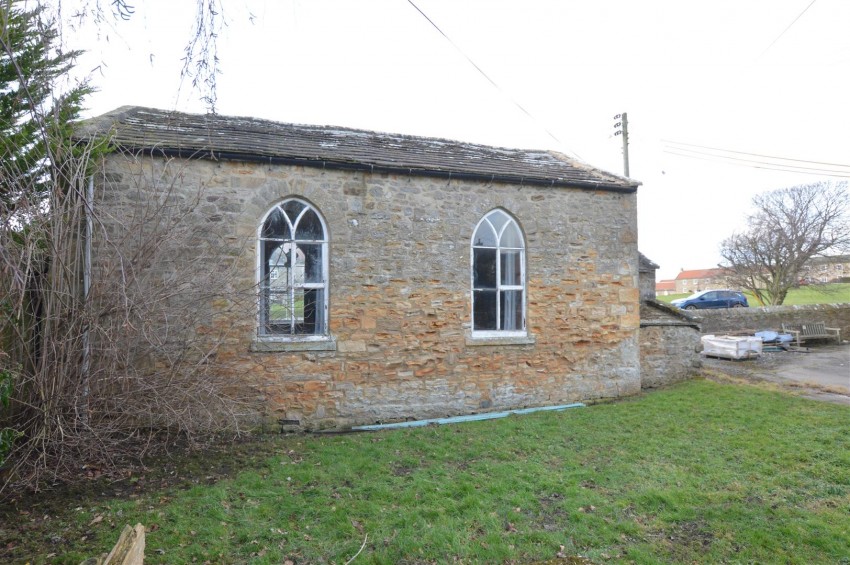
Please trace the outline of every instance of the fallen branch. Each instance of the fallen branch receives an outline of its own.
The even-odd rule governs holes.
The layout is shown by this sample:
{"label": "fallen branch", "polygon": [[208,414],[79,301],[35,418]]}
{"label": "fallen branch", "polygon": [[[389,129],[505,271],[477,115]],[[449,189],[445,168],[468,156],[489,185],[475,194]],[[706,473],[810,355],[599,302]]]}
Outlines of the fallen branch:
{"label": "fallen branch", "polygon": [[368,538],[368,534],[366,534],[364,538],[363,542],[360,548],[357,553],[348,560],[345,564],[346,565],[350,565],[363,550],[365,548]]}

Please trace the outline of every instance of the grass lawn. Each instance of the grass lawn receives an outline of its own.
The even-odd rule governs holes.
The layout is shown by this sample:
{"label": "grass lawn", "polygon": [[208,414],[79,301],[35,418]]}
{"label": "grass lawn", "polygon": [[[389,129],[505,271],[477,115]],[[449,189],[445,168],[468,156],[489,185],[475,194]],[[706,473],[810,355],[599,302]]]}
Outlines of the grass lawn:
{"label": "grass lawn", "polygon": [[[850,283],[834,283],[836,284],[816,285],[803,286],[790,290],[783,305],[833,304],[850,302]],[[675,299],[688,297],[693,293],[684,293],[662,296],[658,296],[657,299],[668,303]],[[748,301],[751,307],[759,305],[753,294],[745,293]]]}
{"label": "grass lawn", "polygon": [[[345,563],[365,545],[353,563],[503,563],[507,562],[598,563],[850,563],[850,409],[744,385],[721,384],[699,379],[634,398],[555,413],[541,413],[484,422],[359,434],[276,436],[258,444],[260,457],[244,457],[244,446],[230,453],[194,459],[195,470],[170,470],[188,475],[181,488],[157,488],[152,475],[124,479],[149,484],[130,496],[68,499],[63,510],[45,510],[26,503],[0,519],[0,532],[20,531],[2,523],[14,517],[30,529],[11,542],[18,550],[0,549],[0,559],[76,563],[111,546],[123,525],[140,522],[149,528],[145,563]],[[212,476],[225,465],[235,470],[216,482]]]}

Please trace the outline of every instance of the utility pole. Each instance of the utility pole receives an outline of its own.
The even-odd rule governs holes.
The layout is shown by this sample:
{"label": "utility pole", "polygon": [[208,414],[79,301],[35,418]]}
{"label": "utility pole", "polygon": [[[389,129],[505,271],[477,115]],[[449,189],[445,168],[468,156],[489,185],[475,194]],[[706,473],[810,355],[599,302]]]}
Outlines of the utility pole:
{"label": "utility pole", "polygon": [[629,166],[628,143],[628,122],[627,113],[614,115],[614,120],[621,120],[614,123],[615,131],[614,136],[622,135],[623,145],[624,175],[625,177],[629,177]]}

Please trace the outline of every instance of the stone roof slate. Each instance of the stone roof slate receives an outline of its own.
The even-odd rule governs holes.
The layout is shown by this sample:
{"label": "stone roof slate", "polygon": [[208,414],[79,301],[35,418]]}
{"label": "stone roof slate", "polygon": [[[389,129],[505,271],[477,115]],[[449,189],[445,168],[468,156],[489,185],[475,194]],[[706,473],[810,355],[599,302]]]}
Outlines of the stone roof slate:
{"label": "stone roof slate", "polygon": [[76,135],[80,140],[109,134],[113,144],[121,150],[195,158],[257,161],[328,168],[336,168],[451,178],[459,178],[541,185],[564,186],[631,192],[636,190],[639,182],[603,171],[554,151],[501,148],[436,138],[429,138],[328,126],[287,124],[254,118],[180,113],[143,107],[125,106],[103,115],[80,123]]}
{"label": "stone roof slate", "polygon": [[648,272],[656,270],[659,268],[659,265],[655,263],[643,254],[639,252],[639,272]]}

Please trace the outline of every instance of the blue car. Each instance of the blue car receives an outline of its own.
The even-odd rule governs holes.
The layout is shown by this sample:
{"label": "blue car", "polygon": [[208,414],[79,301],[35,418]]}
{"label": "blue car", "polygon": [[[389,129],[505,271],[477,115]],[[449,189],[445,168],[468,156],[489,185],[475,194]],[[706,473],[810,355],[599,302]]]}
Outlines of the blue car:
{"label": "blue car", "polygon": [[679,308],[688,310],[703,309],[726,308],[749,307],[748,302],[745,296],[742,292],[729,290],[707,290],[695,293],[686,298],[674,300],[670,303]]}

